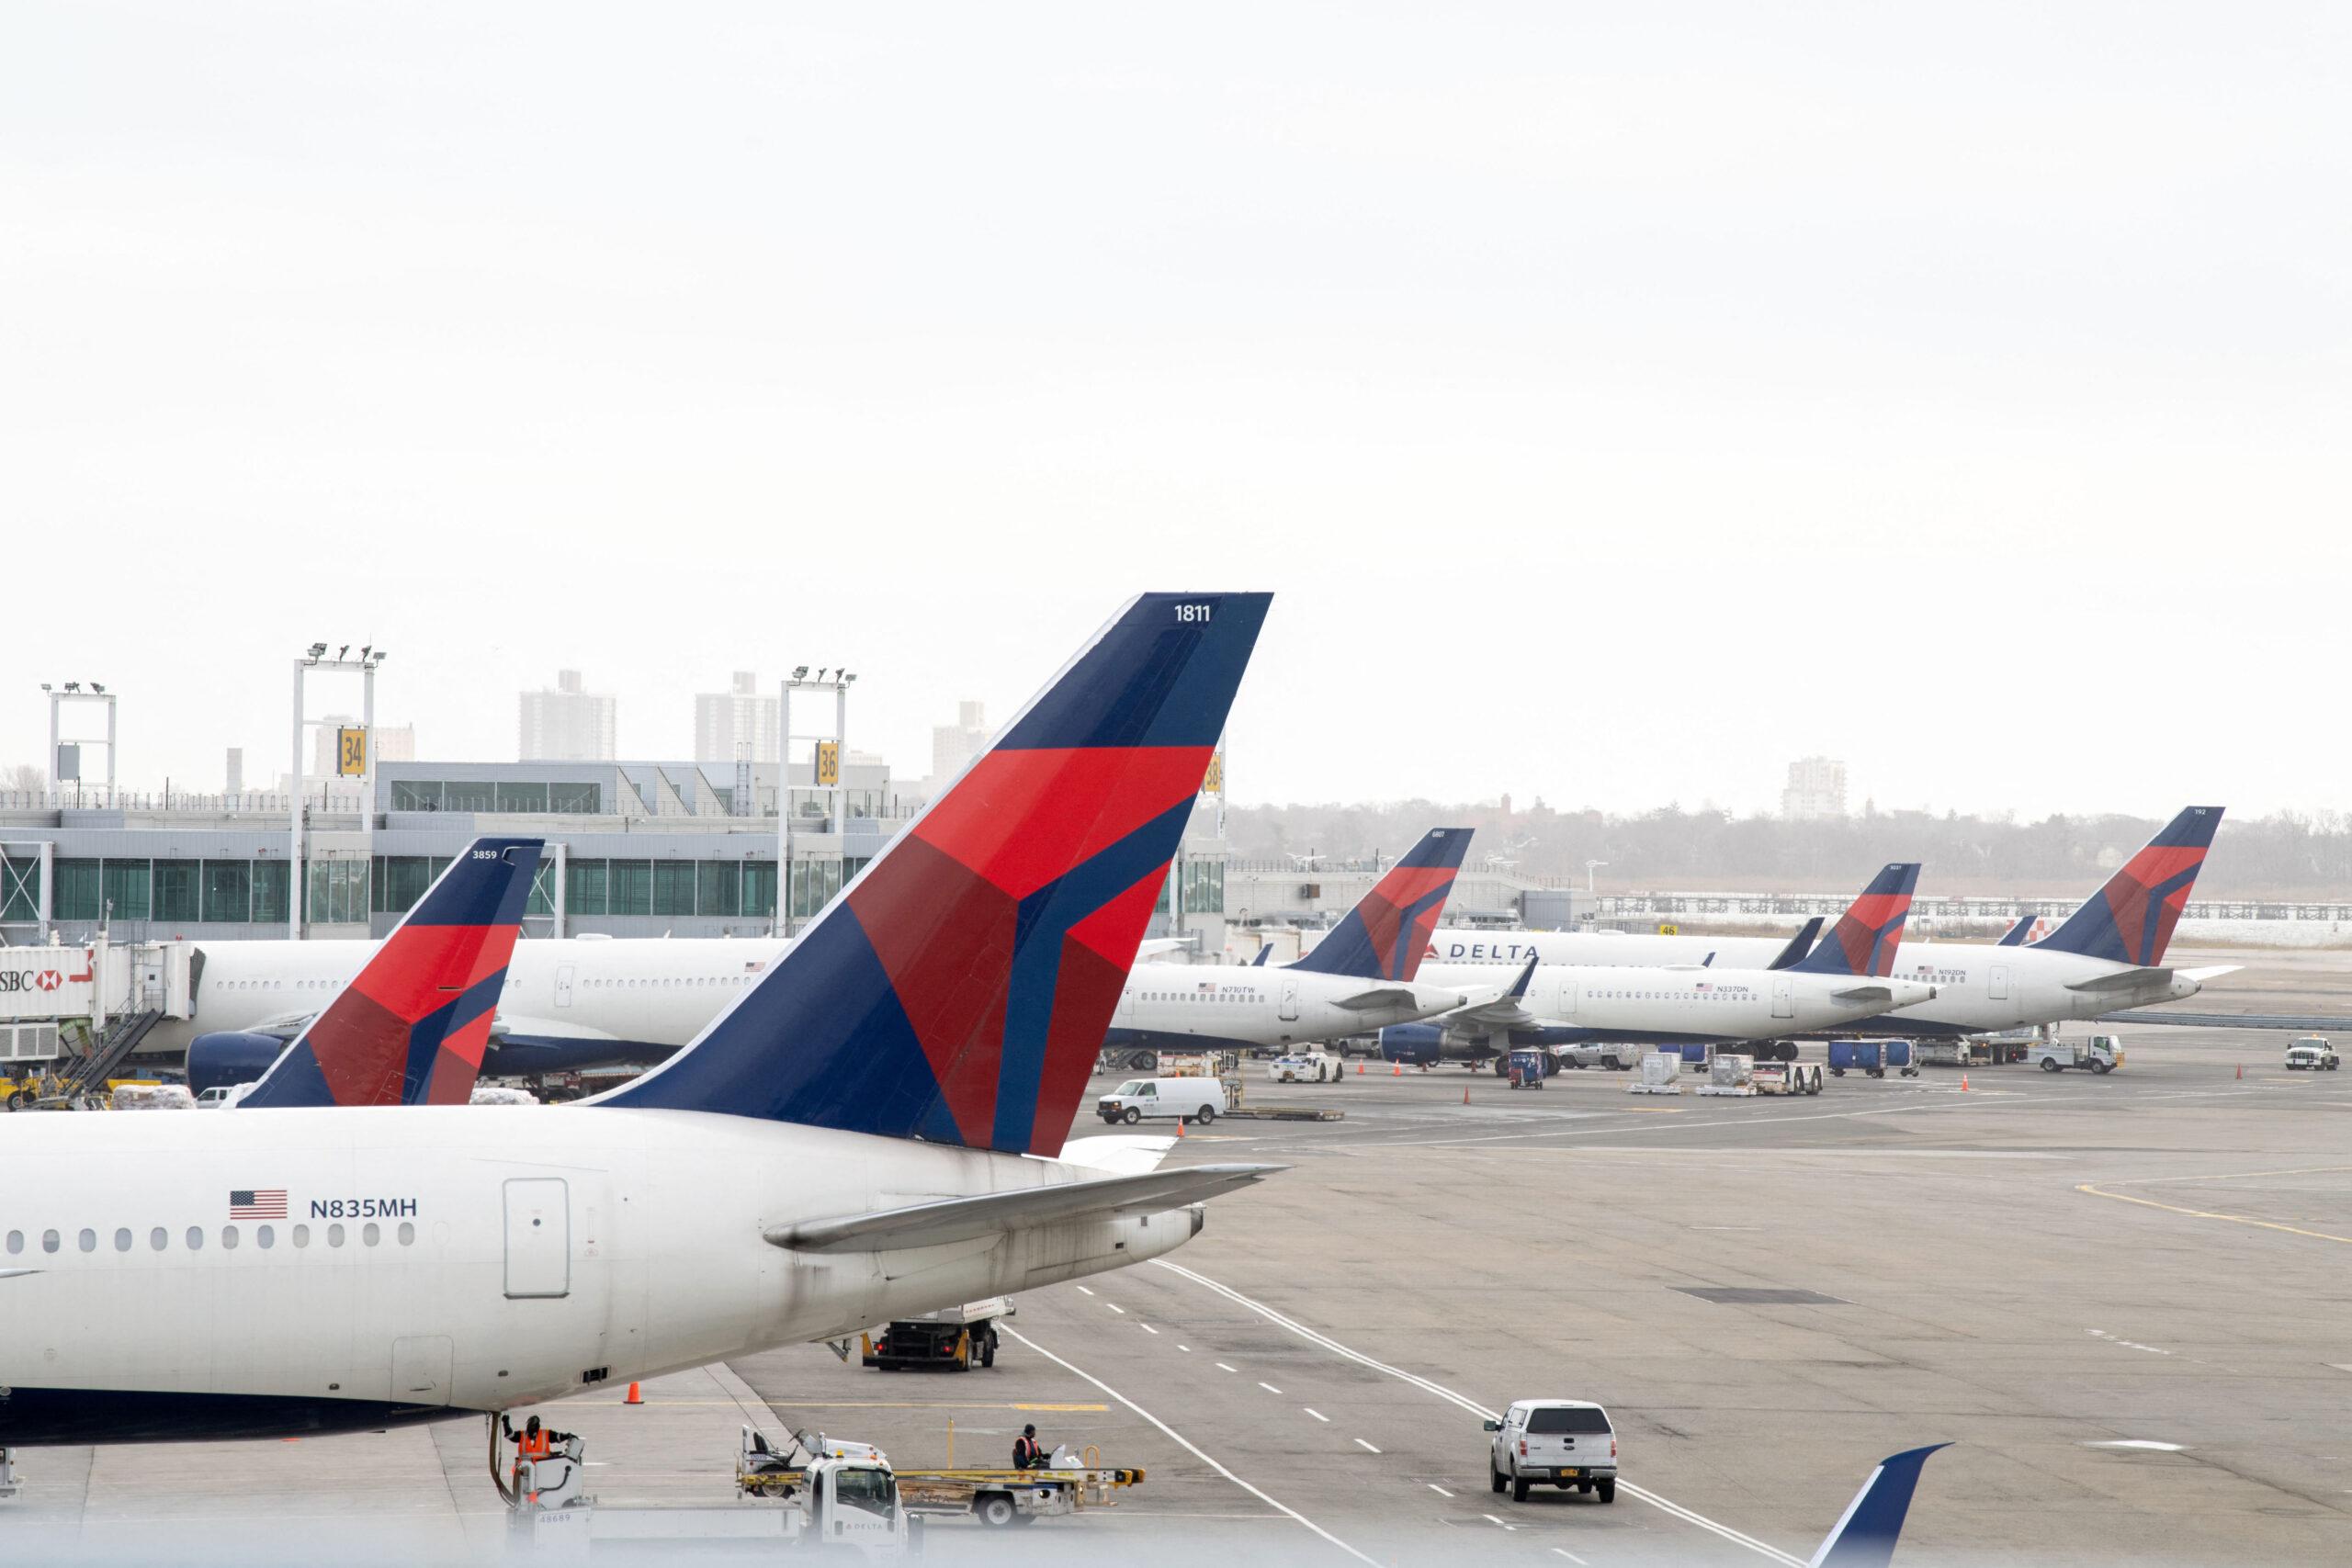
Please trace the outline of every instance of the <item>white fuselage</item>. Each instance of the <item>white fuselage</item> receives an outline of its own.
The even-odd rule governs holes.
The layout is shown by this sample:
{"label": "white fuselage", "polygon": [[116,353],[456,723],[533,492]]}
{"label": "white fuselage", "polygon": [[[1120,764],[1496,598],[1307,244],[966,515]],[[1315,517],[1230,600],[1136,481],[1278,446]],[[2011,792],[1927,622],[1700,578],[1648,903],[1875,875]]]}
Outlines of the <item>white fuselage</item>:
{"label": "white fuselage", "polygon": [[[1596,1038],[1688,1037],[1693,1039],[1764,1040],[1836,1028],[1896,1007],[1926,1001],[1936,993],[1929,983],[1861,976],[1681,965],[1662,967],[1554,965],[1537,967],[1520,1003],[1522,1010],[1544,1023],[1593,1032]],[[1425,965],[1421,974],[1434,983],[1470,986],[1492,968],[1483,965]],[[1841,999],[1838,992],[1871,991],[1869,997]]]}
{"label": "white fuselage", "polygon": [[[762,1233],[782,1224],[1100,1175],[1057,1162],[691,1111],[484,1106],[230,1111],[202,1116],[8,1117],[0,1148],[0,1387],[259,1395],[500,1410],[777,1345],[839,1337],[882,1321],[1138,1262],[1182,1245],[1195,1224],[1191,1211],[1066,1223],[918,1249],[803,1254],[768,1244]],[[232,1190],[283,1189],[285,1219],[230,1218]]]}
{"label": "white fuselage", "polygon": [[[1931,1033],[1976,1033],[2094,1017],[2109,1012],[2194,996],[2201,987],[2194,977],[2177,972],[2149,975],[2138,983],[2100,989],[2081,989],[2087,983],[2132,975],[2133,966],[2056,950],[1975,943],[1905,942],[1899,946],[1893,977],[1932,984],[1938,989],[1933,1000],[1876,1010],[1878,1014],[1899,1012],[1889,1027],[1912,1026]],[[1767,964],[1786,943],[1781,938],[1662,936],[1612,933],[1441,931],[1435,936],[1421,975],[1426,980],[1441,971],[1453,979],[1542,956],[1539,977],[1553,966],[1640,964],[1645,953],[1656,964],[1695,964],[1713,952],[1714,965]]]}
{"label": "white fuselage", "polygon": [[[1129,972],[1108,1037],[1112,1045],[1197,1040],[1204,1045],[1276,1047],[1334,1041],[1431,1017],[1462,1007],[1481,987],[1490,994],[1504,979],[1490,972],[1479,974],[1473,987],[1387,981],[1282,968],[1145,964]],[[1378,1006],[1346,1005],[1369,995],[1391,998]]]}

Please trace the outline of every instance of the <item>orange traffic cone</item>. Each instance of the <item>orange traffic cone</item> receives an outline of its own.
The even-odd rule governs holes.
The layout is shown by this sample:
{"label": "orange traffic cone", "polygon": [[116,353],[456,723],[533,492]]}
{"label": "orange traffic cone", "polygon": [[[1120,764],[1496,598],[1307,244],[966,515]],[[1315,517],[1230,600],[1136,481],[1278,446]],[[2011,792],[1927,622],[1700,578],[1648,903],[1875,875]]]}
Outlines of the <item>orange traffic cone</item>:
{"label": "orange traffic cone", "polygon": [[1363,1076],[1365,1071],[1365,1066],[1363,1061],[1359,1060],[1356,1065],[1356,1069],[1358,1076]]}
{"label": "orange traffic cone", "polygon": [[1180,1118],[1177,1137],[1181,1140],[1185,1136],[1186,1122]]}
{"label": "orange traffic cone", "polygon": [[1462,1103],[1467,1106],[1470,1102],[1470,1095],[1468,1088],[1465,1085]]}
{"label": "orange traffic cone", "polygon": [[1399,1062],[1394,1066],[1392,1076],[1402,1076],[1402,1064]]}
{"label": "orange traffic cone", "polygon": [[628,1384],[624,1403],[629,1405],[640,1405],[644,1403],[641,1393],[640,1382],[633,1381]]}
{"label": "orange traffic cone", "polygon": [[1960,1085],[1962,1092],[1967,1092],[1969,1089],[1967,1076],[1964,1072]]}
{"label": "orange traffic cone", "polygon": [[2243,1077],[2243,1063],[2237,1065],[2235,1077],[2237,1080],[2242,1081]]}

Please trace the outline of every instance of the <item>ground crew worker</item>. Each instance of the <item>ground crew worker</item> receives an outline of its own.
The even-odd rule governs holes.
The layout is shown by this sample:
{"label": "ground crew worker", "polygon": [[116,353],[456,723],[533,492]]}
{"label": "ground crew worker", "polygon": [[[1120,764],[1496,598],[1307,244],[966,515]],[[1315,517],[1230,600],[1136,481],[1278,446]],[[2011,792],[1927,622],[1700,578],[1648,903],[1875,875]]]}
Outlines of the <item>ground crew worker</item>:
{"label": "ground crew worker", "polygon": [[534,1415],[529,1416],[522,1432],[516,1433],[507,1416],[502,1416],[501,1424],[503,1434],[517,1444],[517,1459],[537,1461],[547,1458],[552,1451],[553,1433],[543,1427],[539,1416]]}
{"label": "ground crew worker", "polygon": [[1013,1468],[1017,1470],[1046,1469],[1047,1461],[1036,1438],[1035,1424],[1024,1425],[1022,1437],[1015,1441],[1013,1451]]}

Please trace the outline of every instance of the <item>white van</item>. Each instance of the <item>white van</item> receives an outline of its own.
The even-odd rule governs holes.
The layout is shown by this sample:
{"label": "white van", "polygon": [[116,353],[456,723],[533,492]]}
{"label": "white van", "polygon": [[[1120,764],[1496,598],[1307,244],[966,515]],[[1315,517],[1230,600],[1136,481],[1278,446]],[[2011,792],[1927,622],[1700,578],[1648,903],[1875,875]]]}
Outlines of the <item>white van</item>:
{"label": "white van", "polygon": [[1228,1109],[1223,1083],[1216,1077],[1155,1077],[1129,1079],[1098,1100],[1097,1112],[1106,1123],[1136,1123],[1143,1120],[1174,1118],[1185,1122],[1209,1123]]}
{"label": "white van", "polygon": [[1597,1493],[1600,1503],[1613,1503],[1618,1468],[1617,1438],[1606,1411],[1595,1403],[1563,1400],[1525,1400],[1511,1404],[1500,1421],[1488,1421],[1492,1490],[1499,1495],[1508,1485],[1515,1501],[1525,1501],[1531,1485],[1549,1483],[1583,1494]]}

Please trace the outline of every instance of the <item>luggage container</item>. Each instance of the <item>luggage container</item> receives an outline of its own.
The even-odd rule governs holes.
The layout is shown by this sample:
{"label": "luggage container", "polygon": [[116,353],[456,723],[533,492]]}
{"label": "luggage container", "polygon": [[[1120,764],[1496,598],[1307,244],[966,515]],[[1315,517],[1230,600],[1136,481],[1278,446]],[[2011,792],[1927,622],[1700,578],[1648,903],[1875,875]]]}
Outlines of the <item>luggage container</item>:
{"label": "luggage container", "polygon": [[1842,1077],[1849,1069],[1883,1079],[1891,1068],[1905,1077],[1917,1077],[1918,1072],[1910,1041],[1899,1039],[1878,1039],[1871,1040],[1834,1040],[1828,1043],[1828,1067],[1832,1077]]}

